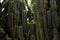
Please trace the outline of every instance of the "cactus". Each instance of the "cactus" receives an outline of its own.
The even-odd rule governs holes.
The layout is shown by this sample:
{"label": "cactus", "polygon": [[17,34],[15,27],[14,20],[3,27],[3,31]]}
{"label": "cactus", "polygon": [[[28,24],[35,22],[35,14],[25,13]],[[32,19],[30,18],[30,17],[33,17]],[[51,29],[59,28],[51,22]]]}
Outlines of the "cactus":
{"label": "cactus", "polygon": [[[6,40],[4,39],[7,38],[7,40],[58,40],[58,29],[57,31],[58,25],[58,20],[57,9],[56,0],[4,0],[4,1],[1,6],[0,9],[0,26],[3,28],[0,28],[0,34],[1,32],[5,33],[0,35],[0,36],[3,35],[1,36],[6,35],[5,38],[2,39]],[[29,20],[30,19],[28,22],[27,21],[27,14],[32,14],[34,15],[30,15]],[[2,13],[1,11],[3,7],[4,9],[4,10]],[[9,35],[7,31],[9,31],[10,35]],[[31,20],[30,17],[32,18]],[[48,6],[50,7],[47,7]]]}
{"label": "cactus", "polygon": [[54,39],[52,40],[58,40],[58,29],[57,31],[58,25],[58,17],[56,12],[54,12],[52,13],[52,17],[53,29],[53,35],[54,33],[53,37]]}
{"label": "cactus", "polygon": [[52,11],[52,20],[53,32],[54,36],[53,34],[53,40],[58,40],[58,30],[57,32],[58,24],[58,20],[57,9],[56,0],[50,0],[50,3]]}

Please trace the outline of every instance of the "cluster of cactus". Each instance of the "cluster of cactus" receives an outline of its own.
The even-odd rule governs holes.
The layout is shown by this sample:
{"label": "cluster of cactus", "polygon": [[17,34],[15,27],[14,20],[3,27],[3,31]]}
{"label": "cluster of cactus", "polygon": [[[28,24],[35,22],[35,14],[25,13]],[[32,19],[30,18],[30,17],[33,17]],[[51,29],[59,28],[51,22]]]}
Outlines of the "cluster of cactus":
{"label": "cluster of cactus", "polygon": [[[56,0],[49,0],[51,1],[47,0],[7,0],[9,1],[5,0],[1,7],[0,8],[0,9],[3,8],[4,8],[4,10],[2,13],[1,10],[0,10],[0,21],[1,19],[0,24],[1,27],[0,28],[0,33],[4,33],[3,34],[5,33],[9,36],[4,35],[7,37],[7,40],[58,40],[58,29],[57,31],[58,25],[58,20],[57,9]],[[5,14],[1,15],[3,12]],[[47,6],[50,5],[50,8]]]}

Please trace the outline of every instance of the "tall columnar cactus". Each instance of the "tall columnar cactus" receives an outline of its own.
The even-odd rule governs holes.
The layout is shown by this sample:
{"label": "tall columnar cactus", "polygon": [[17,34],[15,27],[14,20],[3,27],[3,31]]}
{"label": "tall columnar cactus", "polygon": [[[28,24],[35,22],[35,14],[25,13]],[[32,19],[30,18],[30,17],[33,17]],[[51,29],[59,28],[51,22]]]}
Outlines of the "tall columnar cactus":
{"label": "tall columnar cactus", "polygon": [[20,40],[24,40],[23,33],[23,27],[21,26],[19,26],[18,30],[19,28],[19,35],[18,35]]}
{"label": "tall columnar cactus", "polygon": [[49,40],[49,38],[47,26],[46,18],[47,14],[46,16],[47,12],[47,11],[46,7],[48,3],[48,2],[49,1],[45,0],[42,2],[44,3],[43,6],[43,25],[45,37],[46,40]]}
{"label": "tall columnar cactus", "polygon": [[26,12],[24,10],[22,13],[22,23],[23,29],[25,40],[28,40],[27,33],[27,19]]}
{"label": "tall columnar cactus", "polygon": [[57,31],[58,25],[58,19],[57,12],[52,12],[52,17],[53,29],[53,40],[58,40],[58,29]]}
{"label": "tall columnar cactus", "polygon": [[[9,8],[8,8],[9,20],[9,25],[11,33],[10,33],[12,38],[13,34],[13,1],[11,0],[7,1],[9,2],[9,6],[8,4]],[[11,3],[11,1],[12,1],[12,2]]]}
{"label": "tall columnar cactus", "polygon": [[[35,17],[36,24],[36,28],[37,40],[46,40],[44,38],[44,34],[43,29],[44,31],[43,27],[44,23],[43,25],[44,21],[43,23],[44,19],[43,14],[44,4],[44,0],[37,0],[39,1],[35,0],[33,9]],[[37,8],[37,6],[38,6],[38,7]]]}
{"label": "tall columnar cactus", "polygon": [[8,9],[9,21],[9,25],[11,33],[12,40],[18,40],[18,33],[17,29],[18,25],[18,17],[20,17],[16,15],[19,15],[19,10],[17,8],[17,0],[9,0],[8,3],[9,1]]}
{"label": "tall columnar cactus", "polygon": [[47,13],[47,23],[48,29],[49,39],[52,40],[53,36],[53,32],[52,21],[52,15],[50,10],[48,10]]}
{"label": "tall columnar cactus", "polygon": [[53,32],[54,36],[53,34],[53,40],[58,40],[58,29],[57,31],[58,25],[58,16],[56,10],[57,12],[57,9],[56,0],[50,0],[50,4],[51,8],[50,8],[52,12],[52,22],[53,28]]}

